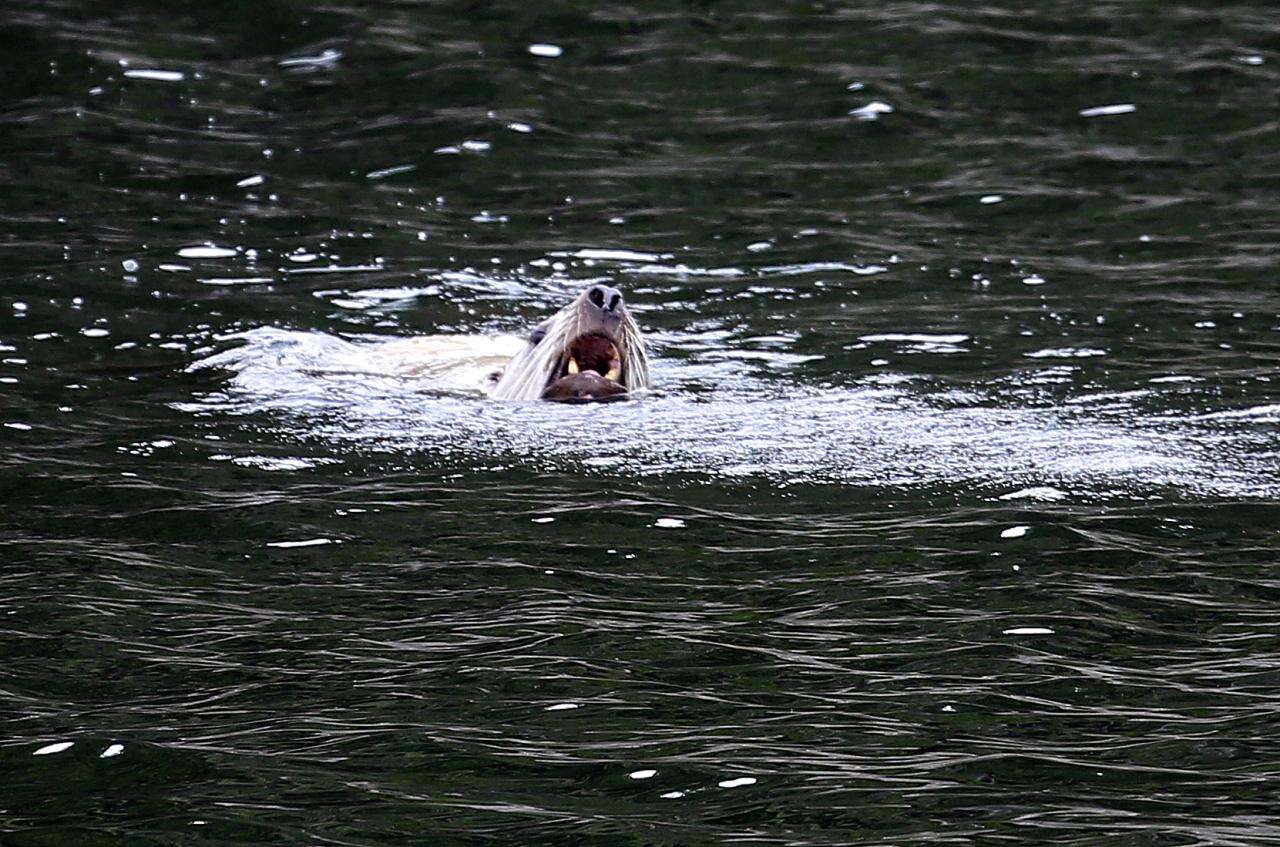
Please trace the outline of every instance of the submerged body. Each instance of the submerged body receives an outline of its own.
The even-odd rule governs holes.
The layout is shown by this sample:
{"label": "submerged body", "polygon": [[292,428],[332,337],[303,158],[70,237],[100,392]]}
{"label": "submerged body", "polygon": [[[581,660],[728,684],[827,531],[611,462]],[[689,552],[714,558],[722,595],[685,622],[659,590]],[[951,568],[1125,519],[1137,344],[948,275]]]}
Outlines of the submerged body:
{"label": "submerged body", "polygon": [[525,340],[514,336],[429,336],[393,341],[382,346],[381,352],[396,373],[403,376],[431,380],[439,390],[481,390],[495,398],[510,400],[543,400],[576,403],[624,399],[633,392],[649,387],[648,361],[643,338],[619,291],[603,285],[593,285],[554,315],[536,327]]}

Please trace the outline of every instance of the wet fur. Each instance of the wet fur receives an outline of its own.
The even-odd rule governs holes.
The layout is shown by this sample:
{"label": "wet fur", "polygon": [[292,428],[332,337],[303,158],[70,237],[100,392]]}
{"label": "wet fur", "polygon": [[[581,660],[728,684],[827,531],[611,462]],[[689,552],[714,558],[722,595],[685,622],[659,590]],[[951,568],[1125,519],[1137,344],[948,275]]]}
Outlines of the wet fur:
{"label": "wet fur", "polygon": [[[600,320],[592,316],[588,292],[584,291],[571,303],[542,324],[533,336],[539,340],[530,343],[510,361],[491,393],[494,398],[513,400],[538,400],[563,367],[567,350],[573,341],[584,334],[603,332]],[[638,326],[624,305],[615,332],[607,333],[619,350],[622,363],[621,383],[628,393],[647,388],[649,384],[648,362],[643,339]]]}

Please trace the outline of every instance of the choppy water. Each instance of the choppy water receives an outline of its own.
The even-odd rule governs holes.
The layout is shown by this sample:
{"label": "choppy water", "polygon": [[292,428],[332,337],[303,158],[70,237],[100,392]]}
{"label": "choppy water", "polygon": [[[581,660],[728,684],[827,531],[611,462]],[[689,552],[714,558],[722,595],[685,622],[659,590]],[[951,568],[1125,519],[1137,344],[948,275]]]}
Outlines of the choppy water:
{"label": "choppy water", "polygon": [[[0,488],[0,844],[188,844],[1277,844],[1280,564],[1279,19],[1270,3],[915,4],[371,5],[62,3],[14,2],[0,15],[0,220]],[[522,332],[594,279],[621,286],[651,341],[656,391],[640,401],[592,408],[490,403],[375,371],[380,343],[421,334]]]}

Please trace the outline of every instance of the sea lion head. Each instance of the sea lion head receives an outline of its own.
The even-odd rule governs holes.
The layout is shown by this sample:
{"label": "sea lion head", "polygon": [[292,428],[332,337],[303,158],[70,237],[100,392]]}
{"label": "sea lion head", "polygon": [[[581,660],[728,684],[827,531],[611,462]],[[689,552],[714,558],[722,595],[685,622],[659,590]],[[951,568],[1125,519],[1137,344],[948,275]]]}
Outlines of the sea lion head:
{"label": "sea lion head", "polygon": [[511,360],[492,392],[492,396],[503,399],[526,400],[543,399],[566,402],[618,399],[649,384],[647,357],[640,329],[630,315],[620,290],[601,284],[592,284],[570,303],[534,330],[526,347]]}

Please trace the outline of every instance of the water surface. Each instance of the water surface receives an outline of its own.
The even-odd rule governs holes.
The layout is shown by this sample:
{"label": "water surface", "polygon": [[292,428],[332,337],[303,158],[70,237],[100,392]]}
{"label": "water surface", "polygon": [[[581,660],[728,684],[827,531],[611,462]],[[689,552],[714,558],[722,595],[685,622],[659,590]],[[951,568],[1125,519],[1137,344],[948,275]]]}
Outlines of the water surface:
{"label": "water surface", "polygon": [[[733,2],[599,7],[497,3],[243,4],[15,3],[0,22],[3,286],[0,290],[0,480],[7,508],[0,529],[0,842],[7,844],[979,844],[1280,844],[1277,785],[1280,470],[1277,119],[1280,23],[1266,3],[874,4]],[[524,332],[594,280],[620,286],[651,342],[655,392],[636,402],[591,408],[487,402],[377,370],[379,344],[419,334]]]}

